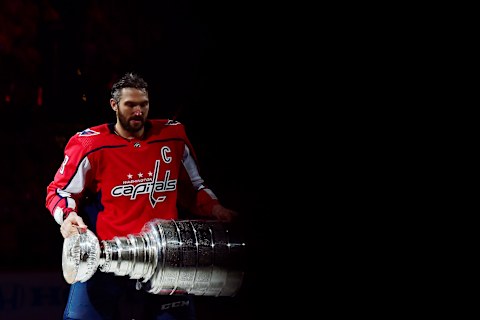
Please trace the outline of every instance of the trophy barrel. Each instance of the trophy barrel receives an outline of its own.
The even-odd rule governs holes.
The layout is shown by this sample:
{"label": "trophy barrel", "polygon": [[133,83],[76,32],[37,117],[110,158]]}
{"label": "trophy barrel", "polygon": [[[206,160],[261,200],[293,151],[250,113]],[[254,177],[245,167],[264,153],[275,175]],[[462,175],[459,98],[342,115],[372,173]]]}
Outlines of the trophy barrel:
{"label": "trophy barrel", "polygon": [[151,221],[145,225],[143,231],[151,239],[160,244],[156,270],[152,277],[145,279],[144,289],[151,293],[167,295],[188,293],[194,295],[217,296],[234,296],[241,286],[244,274],[245,244],[231,225],[215,220],[164,220],[158,219]]}

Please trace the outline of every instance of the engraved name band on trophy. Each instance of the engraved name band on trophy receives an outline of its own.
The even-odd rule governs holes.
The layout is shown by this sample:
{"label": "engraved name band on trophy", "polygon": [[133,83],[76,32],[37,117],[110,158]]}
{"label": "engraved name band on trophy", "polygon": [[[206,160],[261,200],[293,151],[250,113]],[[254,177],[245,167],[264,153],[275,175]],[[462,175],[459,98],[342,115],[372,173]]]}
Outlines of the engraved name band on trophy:
{"label": "engraved name band on trophy", "polygon": [[101,241],[89,230],[64,239],[62,255],[62,267],[65,280],[69,283],[84,282],[91,278],[97,270],[119,276],[128,276],[132,279],[137,279],[137,288],[145,290],[153,294],[169,295],[186,293],[195,295],[216,296],[234,296],[242,285],[244,274],[245,245],[232,225],[215,220],[171,220],[155,219],[146,223],[140,233]]}

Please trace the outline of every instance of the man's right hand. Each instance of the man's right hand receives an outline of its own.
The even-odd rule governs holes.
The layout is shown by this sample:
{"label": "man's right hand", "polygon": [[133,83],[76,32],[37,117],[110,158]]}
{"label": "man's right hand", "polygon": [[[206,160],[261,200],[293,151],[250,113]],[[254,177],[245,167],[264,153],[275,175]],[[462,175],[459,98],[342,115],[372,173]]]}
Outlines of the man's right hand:
{"label": "man's right hand", "polygon": [[70,236],[74,234],[78,234],[80,232],[85,232],[88,227],[85,224],[80,216],[78,216],[76,212],[73,211],[69,213],[69,214],[62,224],[61,223],[60,229],[61,233],[64,238],[68,238]]}

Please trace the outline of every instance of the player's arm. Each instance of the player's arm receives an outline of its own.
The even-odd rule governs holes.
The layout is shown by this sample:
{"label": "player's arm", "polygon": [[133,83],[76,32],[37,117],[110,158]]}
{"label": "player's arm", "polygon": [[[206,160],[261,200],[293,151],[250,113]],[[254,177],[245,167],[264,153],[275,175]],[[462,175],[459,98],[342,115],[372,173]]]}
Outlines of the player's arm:
{"label": "player's arm", "polygon": [[[184,197],[189,200],[189,210],[194,214],[200,216],[206,216],[213,217],[220,220],[226,221],[230,221],[238,214],[233,210],[229,209],[221,205],[217,197],[213,191],[205,185],[204,181],[200,175],[196,159],[192,147],[187,144],[184,151],[182,163],[184,170],[181,170],[180,175],[183,184],[185,184],[191,188],[185,188],[181,190],[180,197]],[[188,189],[190,189],[191,194],[189,195]]]}
{"label": "player's arm", "polygon": [[83,147],[78,141],[74,135],[69,141],[64,152],[64,159],[56,173],[53,180],[47,187],[46,206],[57,223],[61,225],[61,233],[65,238],[72,234],[78,232],[78,228],[84,229],[87,227],[84,223],[82,219],[77,213],[77,200],[85,188],[86,175],[90,169],[90,164]]}

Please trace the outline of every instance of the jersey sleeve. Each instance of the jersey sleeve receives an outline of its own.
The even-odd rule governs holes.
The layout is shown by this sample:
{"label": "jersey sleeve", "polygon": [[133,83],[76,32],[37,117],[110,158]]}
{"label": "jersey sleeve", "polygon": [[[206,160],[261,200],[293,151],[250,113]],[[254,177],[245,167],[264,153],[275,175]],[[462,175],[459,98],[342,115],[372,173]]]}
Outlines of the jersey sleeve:
{"label": "jersey sleeve", "polygon": [[77,210],[77,202],[85,187],[85,182],[87,173],[90,169],[90,165],[87,157],[85,148],[80,142],[77,136],[73,136],[68,142],[64,151],[64,159],[54,177],[47,187],[46,203],[46,207],[50,212],[57,223],[61,224],[64,219],[64,213]]}
{"label": "jersey sleeve", "polygon": [[178,197],[179,205],[197,216],[212,217],[212,209],[214,205],[219,203],[217,196],[214,193],[206,184],[200,174],[197,159],[193,147],[185,134],[184,139],[186,143],[182,161],[182,169],[181,167],[179,178],[181,182],[180,185]]}

